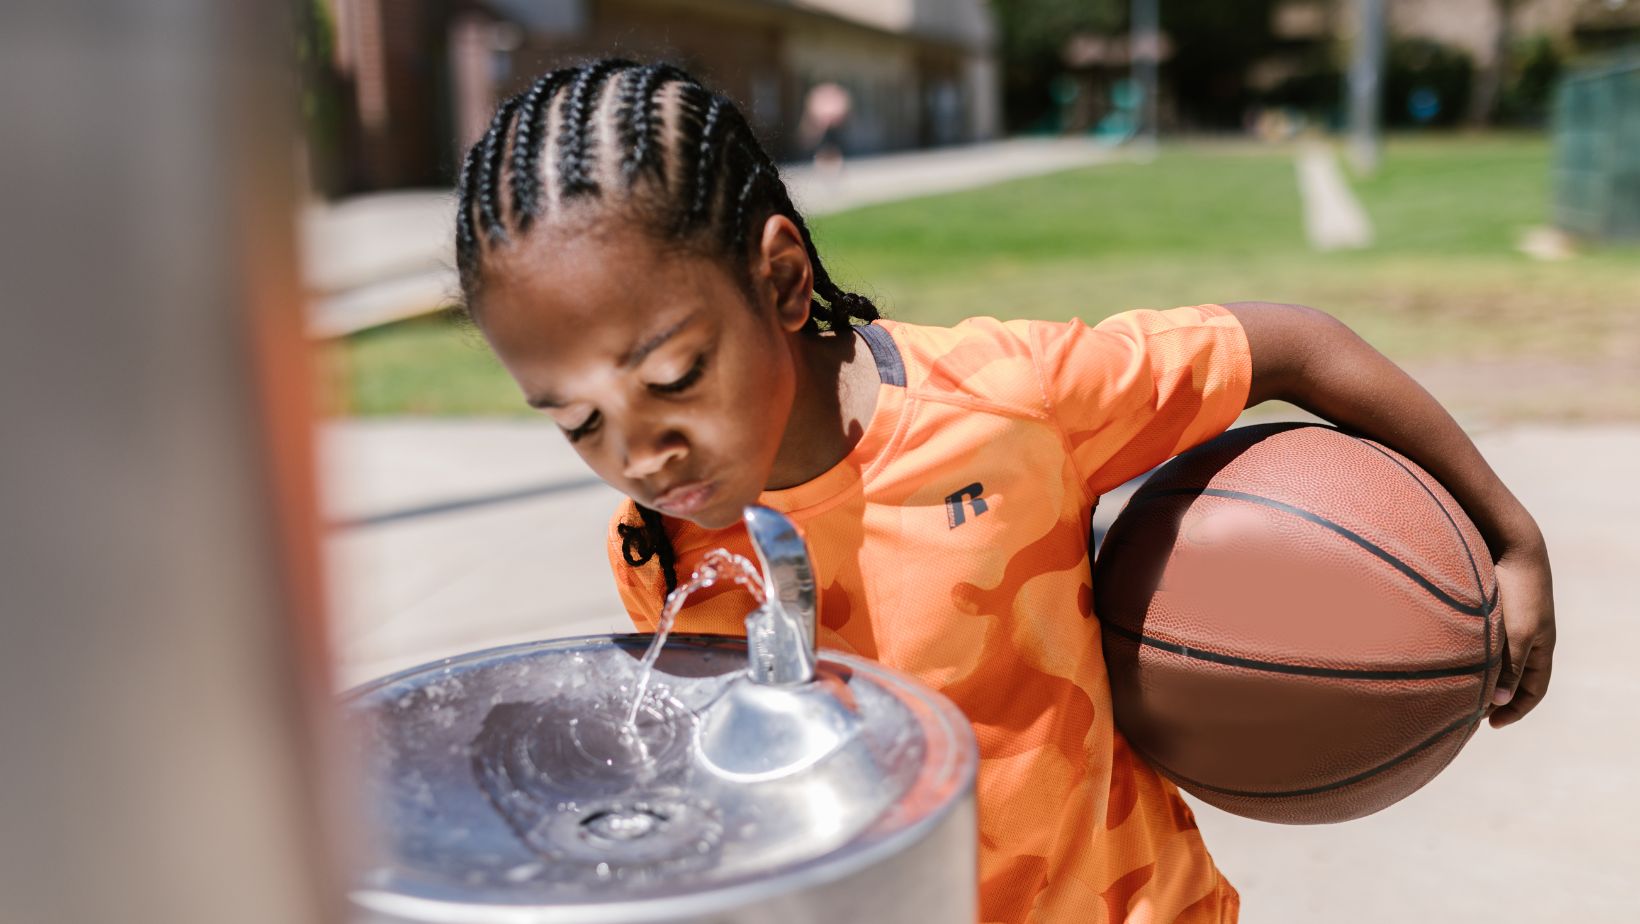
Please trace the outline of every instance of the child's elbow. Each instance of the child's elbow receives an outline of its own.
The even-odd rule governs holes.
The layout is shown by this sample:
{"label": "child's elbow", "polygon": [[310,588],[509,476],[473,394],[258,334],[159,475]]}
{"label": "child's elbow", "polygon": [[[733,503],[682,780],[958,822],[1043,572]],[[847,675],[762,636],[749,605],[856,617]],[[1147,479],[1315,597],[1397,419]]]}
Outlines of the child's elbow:
{"label": "child's elbow", "polygon": [[1306,305],[1268,302],[1238,302],[1225,304],[1243,327],[1252,361],[1253,382],[1247,403],[1249,407],[1271,399],[1290,400],[1318,367],[1349,353],[1360,341],[1354,332],[1328,313]]}
{"label": "child's elbow", "polygon": [[1288,326],[1347,328],[1343,323],[1325,311],[1304,304],[1257,301],[1224,302],[1224,307],[1241,319],[1246,315],[1252,315]]}

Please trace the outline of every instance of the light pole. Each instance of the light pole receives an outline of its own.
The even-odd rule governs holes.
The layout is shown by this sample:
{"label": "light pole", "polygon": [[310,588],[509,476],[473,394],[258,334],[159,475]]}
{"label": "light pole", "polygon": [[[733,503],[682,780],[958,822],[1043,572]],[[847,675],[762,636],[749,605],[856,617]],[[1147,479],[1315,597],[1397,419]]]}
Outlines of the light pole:
{"label": "light pole", "polygon": [[1349,107],[1352,163],[1360,175],[1370,174],[1376,170],[1380,154],[1380,118],[1385,37],[1385,0],[1356,0],[1357,26],[1349,78]]}
{"label": "light pole", "polygon": [[1157,81],[1160,46],[1158,0],[1132,0],[1131,11],[1130,58],[1133,80],[1140,95],[1136,136],[1141,152],[1146,156],[1152,156],[1156,150],[1158,124]]}

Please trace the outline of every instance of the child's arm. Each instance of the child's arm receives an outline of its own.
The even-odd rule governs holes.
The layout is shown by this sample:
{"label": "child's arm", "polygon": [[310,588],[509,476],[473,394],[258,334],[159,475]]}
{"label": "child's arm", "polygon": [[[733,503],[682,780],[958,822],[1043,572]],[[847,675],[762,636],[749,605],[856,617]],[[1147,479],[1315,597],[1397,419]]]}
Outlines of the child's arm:
{"label": "child's arm", "polygon": [[1495,729],[1519,720],[1543,698],[1549,683],[1555,634],[1551,576],[1544,539],[1533,518],[1499,479],[1455,420],[1416,382],[1342,323],[1315,309],[1295,305],[1245,302],[1225,304],[1246,331],[1252,360],[1252,381],[1247,406],[1272,399],[1284,400],[1399,450],[1435,476],[1467,511],[1494,555],[1507,635],[1507,649],[1495,696],[1490,721]]}

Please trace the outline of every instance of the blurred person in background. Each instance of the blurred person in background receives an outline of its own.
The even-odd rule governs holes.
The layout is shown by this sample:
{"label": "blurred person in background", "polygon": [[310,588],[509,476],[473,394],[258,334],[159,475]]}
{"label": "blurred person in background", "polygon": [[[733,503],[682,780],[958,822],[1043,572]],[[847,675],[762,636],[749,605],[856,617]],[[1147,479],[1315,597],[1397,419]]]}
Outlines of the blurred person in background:
{"label": "blurred person in background", "polygon": [[812,159],[815,166],[822,174],[834,177],[841,173],[843,166],[842,131],[850,114],[852,102],[849,90],[837,83],[828,81],[814,85],[805,96],[802,116],[798,129],[800,143]]}

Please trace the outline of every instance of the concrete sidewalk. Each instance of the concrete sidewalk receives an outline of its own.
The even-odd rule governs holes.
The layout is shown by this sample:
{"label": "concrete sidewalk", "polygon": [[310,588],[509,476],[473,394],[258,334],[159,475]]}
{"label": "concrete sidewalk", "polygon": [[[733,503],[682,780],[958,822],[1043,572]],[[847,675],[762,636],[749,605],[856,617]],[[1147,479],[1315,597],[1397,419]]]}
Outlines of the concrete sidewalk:
{"label": "concrete sidewalk", "polygon": [[[1456,762],[1426,788],[1382,813],[1343,825],[1291,828],[1248,821],[1190,800],[1214,858],[1242,894],[1247,922],[1445,921],[1484,924],[1518,920],[1613,922],[1633,920],[1640,896],[1631,868],[1640,851],[1640,800],[1628,788],[1640,758],[1640,727],[1631,704],[1640,699],[1640,674],[1631,663],[1640,632],[1627,582],[1640,562],[1640,495],[1623,487],[1640,467],[1640,427],[1528,427],[1475,434],[1489,461],[1540,520],[1555,562],[1560,635],[1552,694],[1525,722],[1500,732],[1483,726]],[[619,495],[592,479],[564,440],[545,422],[527,421],[335,421],[323,433],[325,485],[334,528],[330,543],[334,633],[342,681],[352,683],[441,656],[512,641],[629,629],[612,587],[604,545],[605,523]],[[1099,523],[1108,523],[1122,503],[1116,497],[1100,506]]]}
{"label": "concrete sidewalk", "polygon": [[[453,231],[454,194],[446,189],[375,194],[329,204],[312,204],[303,211],[301,223],[302,263],[310,296],[309,333],[315,337],[332,337],[435,311],[457,300],[460,291],[454,270]],[[838,176],[827,175],[803,164],[781,167],[795,204],[805,216],[820,215],[867,205],[971,188],[1016,178],[1107,162],[1122,155],[1088,138],[1032,138],[850,159]]]}

